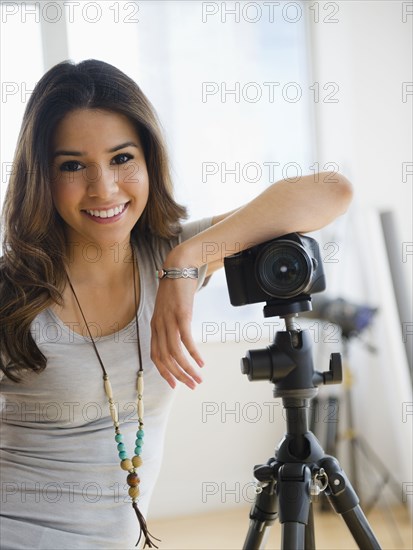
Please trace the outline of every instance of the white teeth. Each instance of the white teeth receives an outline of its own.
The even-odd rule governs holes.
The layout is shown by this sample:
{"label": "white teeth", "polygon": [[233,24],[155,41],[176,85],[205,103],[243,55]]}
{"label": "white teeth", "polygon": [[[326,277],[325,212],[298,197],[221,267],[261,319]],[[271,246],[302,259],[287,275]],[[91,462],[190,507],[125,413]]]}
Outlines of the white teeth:
{"label": "white teeth", "polygon": [[93,216],[103,218],[110,218],[122,212],[125,208],[126,204],[123,204],[108,210],[86,210],[87,213]]}

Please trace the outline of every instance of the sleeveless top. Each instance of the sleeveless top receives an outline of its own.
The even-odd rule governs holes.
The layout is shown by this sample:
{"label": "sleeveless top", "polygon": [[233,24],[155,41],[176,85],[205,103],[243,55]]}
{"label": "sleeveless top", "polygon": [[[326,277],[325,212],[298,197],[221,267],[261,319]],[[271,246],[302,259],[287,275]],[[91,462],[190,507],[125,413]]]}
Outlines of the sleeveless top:
{"label": "sleeveless top", "polygon": [[[4,376],[0,382],[0,460],[1,494],[0,517],[0,545],[2,549],[134,549],[139,533],[139,525],[128,495],[125,472],[120,468],[113,425],[103,387],[102,372],[89,337],[78,334],[63,322],[49,309],[45,309],[32,323],[31,332],[39,348],[48,359],[44,372],[24,374],[24,381],[16,384]],[[139,266],[141,293],[138,314],[144,372],[145,438],[142,456],[143,464],[138,471],[141,482],[140,510],[146,516],[149,502],[161,465],[164,437],[168,416],[176,391],[171,389],[150,359],[150,325],[158,284],[155,274],[169,250],[179,243],[209,227],[213,219],[206,219],[185,224],[179,237],[169,242],[161,243],[155,251],[145,243],[139,243],[136,250]],[[114,397],[118,405],[120,426],[128,455],[133,456],[137,428],[136,399],[136,379],[138,359],[134,318],[126,327],[112,334],[99,337],[98,326],[91,323],[91,330],[112,384]],[[198,288],[203,285],[206,269],[205,265],[200,271]]]}

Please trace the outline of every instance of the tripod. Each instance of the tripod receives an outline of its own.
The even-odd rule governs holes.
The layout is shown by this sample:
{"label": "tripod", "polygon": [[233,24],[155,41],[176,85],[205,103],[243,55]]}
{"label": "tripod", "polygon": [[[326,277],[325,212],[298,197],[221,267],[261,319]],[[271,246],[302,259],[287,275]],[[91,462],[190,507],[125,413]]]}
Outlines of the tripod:
{"label": "tripod", "polygon": [[260,350],[250,350],[241,361],[241,372],[247,375],[249,380],[270,380],[274,385],[274,397],[282,399],[286,421],[286,434],[277,447],[275,454],[265,464],[254,466],[254,476],[258,481],[255,501],[250,512],[250,525],[242,550],[259,550],[264,548],[269,529],[278,516],[282,533],[281,550],[313,550],[315,545],[312,498],[324,490],[333,509],[342,516],[358,546],[363,550],[380,550],[380,546],[359,504],[359,500],[346,475],[335,458],[325,454],[319,442],[309,428],[309,407],[311,399],[315,397],[321,384],[337,384],[343,380],[340,353],[331,354],[329,370],[321,373],[314,370],[312,358],[312,340],[308,330],[297,330],[293,321],[298,312],[311,309],[310,299],[297,302],[272,300],[264,308],[264,317],[277,316],[285,319],[286,331],[277,332],[272,345]]}

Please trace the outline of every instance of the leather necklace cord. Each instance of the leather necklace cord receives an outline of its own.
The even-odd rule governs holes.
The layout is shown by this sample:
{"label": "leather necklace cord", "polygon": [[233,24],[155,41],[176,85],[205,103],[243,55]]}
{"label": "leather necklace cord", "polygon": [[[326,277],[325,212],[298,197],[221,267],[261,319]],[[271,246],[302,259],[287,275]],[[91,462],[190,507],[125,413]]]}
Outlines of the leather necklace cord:
{"label": "leather necklace cord", "polygon": [[75,299],[84,322],[96,355],[103,372],[104,387],[109,403],[109,409],[115,428],[115,440],[118,444],[119,457],[121,461],[120,465],[122,469],[128,471],[127,482],[129,486],[129,495],[132,500],[132,506],[136,514],[140,527],[140,531],[139,538],[136,544],[137,547],[143,534],[145,543],[143,548],[158,548],[155,544],[152,539],[160,541],[149,532],[145,519],[138,507],[137,500],[140,493],[139,486],[140,480],[135,470],[143,463],[141,456],[144,434],[143,413],[144,409],[143,404],[143,366],[140,336],[138,318],[138,304],[136,282],[136,260],[133,244],[131,241],[133,266],[133,279],[135,310],[135,319],[139,366],[136,385],[137,393],[137,408],[139,428],[136,433],[135,450],[135,455],[132,459],[128,459],[120,428],[118,413],[113,397],[113,393],[110,381],[102,360],[79,301],[68,274],[66,273],[68,282]]}

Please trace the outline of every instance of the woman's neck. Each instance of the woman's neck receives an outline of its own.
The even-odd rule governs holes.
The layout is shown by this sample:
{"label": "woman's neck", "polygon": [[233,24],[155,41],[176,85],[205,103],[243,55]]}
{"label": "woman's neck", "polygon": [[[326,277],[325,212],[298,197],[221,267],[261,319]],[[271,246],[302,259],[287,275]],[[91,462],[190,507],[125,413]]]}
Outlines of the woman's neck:
{"label": "woman's neck", "polygon": [[123,243],[117,243],[104,245],[89,242],[83,245],[78,242],[68,244],[67,259],[67,268],[68,274],[73,284],[80,285],[92,285],[95,287],[112,287],[121,284],[131,276],[133,255],[130,240],[128,240]]}

